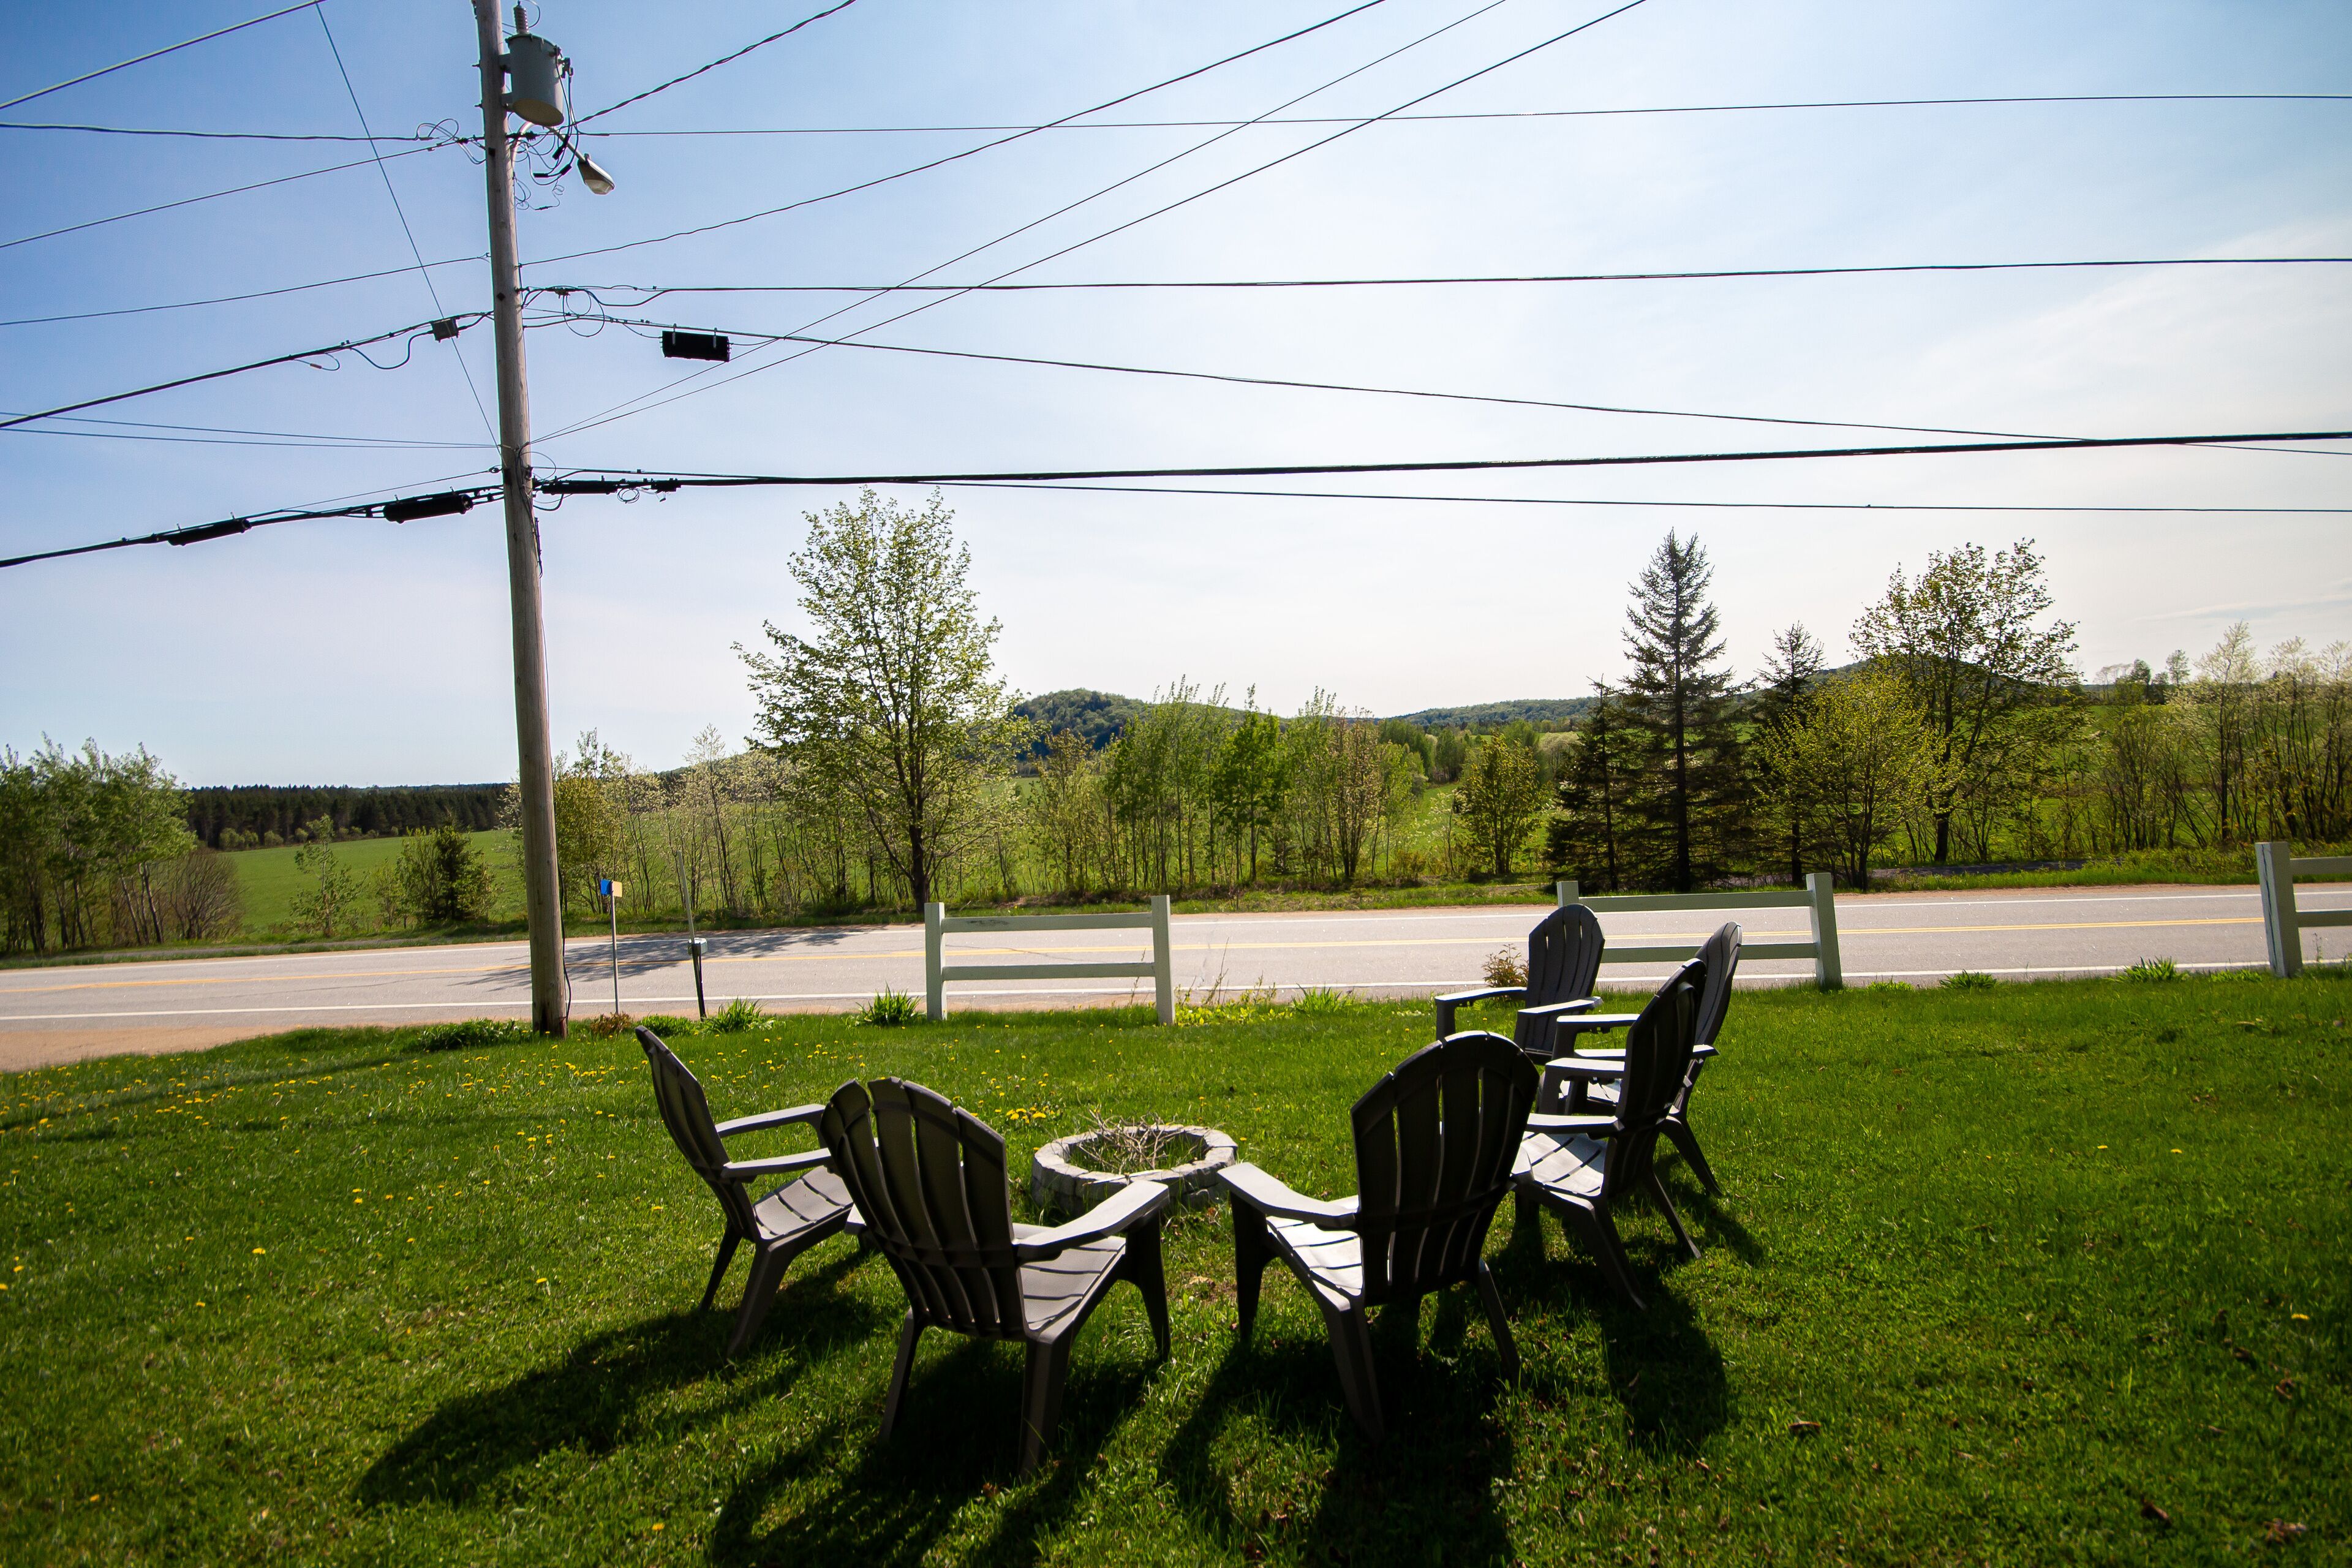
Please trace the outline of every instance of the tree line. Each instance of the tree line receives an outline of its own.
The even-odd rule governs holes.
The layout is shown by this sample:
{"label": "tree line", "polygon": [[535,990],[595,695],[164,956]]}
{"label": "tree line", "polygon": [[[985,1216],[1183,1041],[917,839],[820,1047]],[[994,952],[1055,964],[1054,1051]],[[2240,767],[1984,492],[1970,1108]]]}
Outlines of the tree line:
{"label": "tree line", "polygon": [[185,790],[187,824],[201,842],[216,849],[269,847],[307,839],[319,818],[327,817],[338,837],[394,837],[451,824],[470,831],[495,827],[505,785],[492,784],[360,787],[320,786],[205,786]]}

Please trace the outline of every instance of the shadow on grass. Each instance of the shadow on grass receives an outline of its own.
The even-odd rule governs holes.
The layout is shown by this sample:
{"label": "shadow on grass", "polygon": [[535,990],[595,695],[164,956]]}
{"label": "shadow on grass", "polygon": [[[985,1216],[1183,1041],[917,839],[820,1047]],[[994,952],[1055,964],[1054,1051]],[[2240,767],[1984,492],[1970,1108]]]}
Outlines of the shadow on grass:
{"label": "shadow on grass", "polygon": [[[1516,1225],[1509,1242],[1495,1261],[1507,1303],[1547,1310],[1566,1329],[1589,1321],[1601,1336],[1607,1382],[1624,1413],[1631,1440],[1652,1452],[1690,1454],[1730,1420],[1728,1384],[1721,1356],[1683,1295],[1674,1289],[1671,1270],[1682,1259],[1662,1220],[1643,1205],[1630,1205],[1617,1215],[1633,1283],[1648,1305],[1637,1310],[1618,1295],[1598,1266],[1556,1220]],[[1761,1250],[1748,1233],[1708,1200],[1693,1203],[1693,1191],[1679,1184],[1672,1197],[1687,1216],[1695,1206],[1708,1218],[1703,1227],[1709,1241],[1733,1237],[1731,1249],[1760,1260]]]}
{"label": "shadow on grass", "polygon": [[[1492,1507],[1493,1481],[1514,1468],[1513,1439],[1495,1413],[1504,1387],[1484,1319],[1464,1286],[1439,1293],[1427,1351],[1418,1344],[1418,1312],[1395,1307],[1378,1311],[1373,1328],[1373,1359],[1389,1437],[1371,1445],[1346,1414],[1328,1342],[1322,1333],[1263,1319],[1253,1343],[1234,1343],[1160,1457],[1160,1476],[1209,1535],[1252,1560],[1276,1553],[1301,1560],[1356,1564],[1508,1562],[1513,1558],[1506,1525]],[[1312,1496],[1250,1496],[1239,1490],[1257,1479],[1234,1464],[1234,1452],[1330,1446],[1336,1433],[1338,1455],[1330,1468],[1308,1483]]]}
{"label": "shadow on grass", "polygon": [[[526,1468],[548,1452],[570,1448],[601,1456],[634,1443],[673,1441],[680,1429],[785,1394],[812,1363],[840,1343],[870,1339],[885,1326],[885,1315],[836,1286],[859,1256],[852,1252],[806,1274],[789,1277],[758,1348],[794,1352],[772,1376],[726,1363],[722,1352],[733,1323],[733,1310],[682,1311],[595,1335],[575,1347],[559,1363],[531,1371],[499,1387],[466,1393],[448,1400],[372,1465],[357,1484],[356,1498],[365,1507],[468,1502],[508,1473]],[[650,1416],[644,1409],[653,1395],[707,1378],[723,1382],[728,1394],[688,1414],[669,1410]]]}
{"label": "shadow on grass", "polygon": [[807,1563],[907,1565],[923,1561],[969,1505],[1002,1487],[1015,1492],[1012,1502],[986,1517],[986,1538],[957,1544],[957,1561],[981,1564],[1034,1562],[1040,1540],[1066,1519],[1108,1435],[1139,1405],[1158,1363],[1145,1359],[1081,1360],[1072,1366],[1055,1440],[1036,1478],[1016,1480],[1023,1357],[1019,1347],[963,1339],[943,1356],[919,1359],[896,1432],[887,1443],[876,1441],[879,1406],[845,1413],[745,1479],[722,1504],[707,1552],[711,1563],[725,1565]]}

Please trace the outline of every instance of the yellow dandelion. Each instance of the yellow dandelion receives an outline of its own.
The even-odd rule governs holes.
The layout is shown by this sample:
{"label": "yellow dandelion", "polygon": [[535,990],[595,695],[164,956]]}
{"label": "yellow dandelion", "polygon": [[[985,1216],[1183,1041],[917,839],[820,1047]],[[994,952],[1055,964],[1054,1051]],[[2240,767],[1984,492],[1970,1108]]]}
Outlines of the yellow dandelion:
{"label": "yellow dandelion", "polygon": [[266,1254],[266,1248],[258,1247],[252,1248],[253,1255],[259,1256]]}

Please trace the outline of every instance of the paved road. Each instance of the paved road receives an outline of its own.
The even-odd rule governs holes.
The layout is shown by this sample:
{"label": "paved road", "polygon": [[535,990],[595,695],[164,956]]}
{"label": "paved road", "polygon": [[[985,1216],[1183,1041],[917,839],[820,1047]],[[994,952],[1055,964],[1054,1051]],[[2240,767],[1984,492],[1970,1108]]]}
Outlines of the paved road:
{"label": "paved road", "polygon": [[[519,942],[0,972],[0,1071],[113,1052],[180,1050],[296,1026],[527,1015],[526,952]],[[2147,956],[2168,956],[2189,970],[2252,966],[2264,960],[2257,895],[2251,887],[1930,893],[1842,899],[1837,908],[1847,980],[1931,981],[1960,968],[2016,979],[2107,973]],[[1174,922],[1179,991],[1340,988],[1373,994],[1411,994],[1475,983],[1485,955],[1522,940],[1539,908],[1188,916]],[[712,1004],[746,995],[776,1009],[842,1010],[887,985],[919,994],[923,976],[920,927],[900,925],[715,934],[706,970]],[[624,937],[618,963],[622,1008],[635,1015],[690,1010],[695,993],[678,937]],[[1041,934],[1014,943],[992,935],[950,937],[951,963],[1061,955],[1095,963],[1149,957],[1145,932],[1079,931]],[[950,1005],[1047,1005],[1150,996],[1149,980],[977,983],[950,988]],[[1701,941],[1715,919],[1676,912],[1607,916],[1602,922],[1613,942]],[[611,1007],[613,976],[605,942],[582,939],[569,945],[575,1016]],[[1749,941],[1803,940],[1809,935],[1802,910],[1745,910]],[[1811,976],[1810,960],[1743,963],[1743,983],[1796,983]],[[2301,889],[2307,909],[2352,908],[2352,885]],[[1664,973],[1662,964],[1604,968],[1603,985],[1634,986]],[[2349,941],[2326,929],[2305,934],[2308,952]]]}

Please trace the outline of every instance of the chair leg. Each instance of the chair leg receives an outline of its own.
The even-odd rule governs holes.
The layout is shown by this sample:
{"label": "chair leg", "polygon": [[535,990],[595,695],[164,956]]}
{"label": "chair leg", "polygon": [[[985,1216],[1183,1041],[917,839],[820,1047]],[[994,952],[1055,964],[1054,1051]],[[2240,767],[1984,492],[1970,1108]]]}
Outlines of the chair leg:
{"label": "chair leg", "polygon": [[1477,1288],[1496,1342],[1505,1381],[1515,1382],[1518,1376],[1520,1363],[1515,1342],[1491,1268],[1482,1260],[1478,1265],[1475,1277]]}
{"label": "chair leg", "polygon": [[1676,1118],[1666,1121],[1664,1131],[1709,1194],[1719,1194],[1720,1187],[1686,1119]]}
{"label": "chair leg", "polygon": [[1237,1196],[1230,1205],[1235,1240],[1235,1279],[1238,1336],[1245,1343],[1251,1337],[1257,1310],[1263,1272],[1273,1251],[1264,1215]]}
{"label": "chair leg", "polygon": [[1028,1476],[1042,1459],[1055,1429],[1075,1335],[1066,1333],[1050,1342],[1030,1342],[1027,1347],[1020,1474]]}
{"label": "chair leg", "polygon": [[1160,1223],[1157,1216],[1126,1235],[1124,1256],[1120,1267],[1123,1277],[1134,1283],[1141,1295],[1154,1333],[1159,1356],[1164,1360],[1171,1354],[1170,1325],[1162,1262]]}
{"label": "chair leg", "polygon": [[730,1358],[740,1353],[756,1336],[780,1289],[783,1275],[794,1254],[782,1248],[757,1250],[751,1268],[739,1310],[736,1327],[726,1352]]}
{"label": "chair leg", "polygon": [[1688,1258],[1695,1260],[1701,1256],[1700,1249],[1686,1229],[1660,1177],[1654,1169],[1649,1175],[1648,1184],[1653,1198],[1667,1218],[1682,1248]]}
{"label": "chair leg", "polygon": [[730,1224],[722,1240],[698,1310],[707,1310],[711,1308],[719,1288],[730,1265],[741,1238],[740,1234]]}
{"label": "chair leg", "polygon": [[1514,1196],[1514,1240],[1516,1244],[1523,1236],[1532,1238],[1539,1251],[1541,1247],[1541,1205],[1537,1196],[1525,1185],[1515,1186]]}
{"label": "chair leg", "polygon": [[887,1441],[900,1413],[918,1343],[924,1328],[911,1307],[903,1320],[900,1338],[877,1440]]}
{"label": "chair leg", "polygon": [[1612,1286],[1637,1310],[1646,1310],[1646,1304],[1632,1280],[1629,1262],[1610,1215],[1604,1211],[1580,1205],[1565,1205],[1560,1209],[1564,1229],[1596,1258]]}
{"label": "chair leg", "polygon": [[1324,1307],[1324,1314],[1346,1403],[1355,1419],[1373,1444],[1381,1443],[1385,1434],[1373,1365],[1366,1310],[1360,1305],[1347,1311]]}

